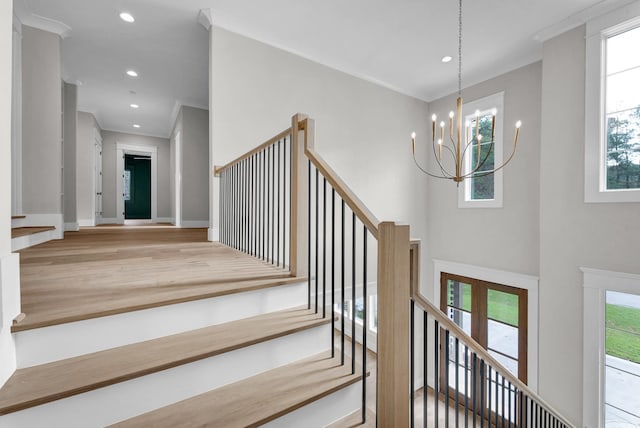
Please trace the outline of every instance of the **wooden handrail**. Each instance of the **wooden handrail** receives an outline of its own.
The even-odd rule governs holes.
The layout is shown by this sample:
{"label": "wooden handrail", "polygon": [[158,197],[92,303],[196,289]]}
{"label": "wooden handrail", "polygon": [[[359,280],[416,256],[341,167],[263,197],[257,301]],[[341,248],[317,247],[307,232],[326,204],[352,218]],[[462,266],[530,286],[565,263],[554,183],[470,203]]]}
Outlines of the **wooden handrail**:
{"label": "wooden handrail", "polygon": [[265,142],[257,146],[253,149],[222,166],[215,166],[214,171],[213,170],[215,176],[219,176],[223,172],[243,160],[248,158],[257,153],[261,151],[285,137],[291,134],[292,129],[288,128]]}
{"label": "wooden handrail", "polygon": [[[436,306],[423,297],[419,290],[419,283],[417,275],[411,275],[411,285],[410,289],[411,299],[441,325],[459,339],[474,353],[487,362],[512,384],[532,398],[566,425],[570,427],[576,427],[570,422],[519,379],[515,376],[498,361],[493,357],[476,341]],[[412,241],[410,246],[411,258],[410,256],[411,265],[410,270],[412,273],[420,271],[416,264],[419,263],[418,253],[420,246],[419,241]]]}
{"label": "wooden handrail", "polygon": [[315,124],[314,120],[309,118],[304,118],[301,122],[300,127],[305,133],[305,155],[327,180],[333,188],[362,222],[373,236],[378,240],[378,226],[380,222],[375,216],[340,177],[316,151],[314,142]]}

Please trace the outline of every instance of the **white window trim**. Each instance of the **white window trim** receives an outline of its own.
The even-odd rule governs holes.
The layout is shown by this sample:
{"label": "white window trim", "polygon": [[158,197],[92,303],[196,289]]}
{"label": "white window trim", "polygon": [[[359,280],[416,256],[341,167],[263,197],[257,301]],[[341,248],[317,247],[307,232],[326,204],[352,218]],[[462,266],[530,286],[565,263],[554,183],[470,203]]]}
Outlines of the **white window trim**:
{"label": "white window trim", "polygon": [[[503,140],[504,118],[504,92],[500,92],[495,94],[463,104],[463,124],[468,116],[473,116],[476,110],[483,112],[491,111],[493,108],[497,109],[496,120],[496,126],[494,132],[494,166],[498,166],[502,164],[503,158]],[[500,170],[493,174],[494,184],[494,198],[489,200],[473,200],[469,199],[471,188],[471,180],[466,179],[458,189],[458,208],[502,208],[503,204],[503,171]],[[468,171],[470,159],[468,155],[465,160],[465,171]]]}
{"label": "white window trim", "polygon": [[434,259],[434,302],[440,308],[440,279],[443,272],[519,288],[527,290],[528,312],[527,373],[528,385],[534,392],[538,392],[538,344],[539,294],[538,290],[539,284],[539,278],[534,276],[482,267],[453,262]]}
{"label": "white window trim", "polygon": [[605,41],[608,37],[640,25],[640,2],[636,2],[587,22],[586,37],[585,109],[585,203],[640,202],[640,189],[606,190],[606,169],[605,165],[606,149],[606,130],[604,126],[605,74]]}
{"label": "white window trim", "polygon": [[583,426],[588,427],[603,427],[605,414],[604,410],[605,388],[605,360],[606,356],[605,341],[606,315],[606,291],[613,291],[625,293],[638,294],[640,289],[640,275],[586,268],[580,268],[584,275],[583,284],[584,313],[583,320]]}

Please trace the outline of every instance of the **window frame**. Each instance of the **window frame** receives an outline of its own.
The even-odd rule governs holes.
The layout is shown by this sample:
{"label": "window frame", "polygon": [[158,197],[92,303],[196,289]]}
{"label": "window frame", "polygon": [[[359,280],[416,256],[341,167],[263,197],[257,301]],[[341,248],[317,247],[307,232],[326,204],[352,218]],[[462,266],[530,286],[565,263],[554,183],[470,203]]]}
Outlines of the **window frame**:
{"label": "window frame", "polygon": [[[463,123],[470,117],[475,117],[475,113],[478,109],[481,113],[489,112],[496,108],[496,123],[494,131],[494,167],[502,164],[504,151],[503,140],[504,118],[504,92],[500,92],[463,104],[462,112],[463,118]],[[470,198],[472,186],[472,179],[465,179],[458,188],[458,208],[503,208],[503,171],[502,168],[492,175],[494,186],[494,195],[493,199],[475,200]],[[466,156],[464,162],[464,172],[469,173],[471,156]]]}
{"label": "window frame", "polygon": [[605,127],[606,113],[605,109],[606,93],[606,42],[608,38],[640,26],[640,2],[588,21],[586,29],[585,72],[585,180],[584,199],[586,203],[609,203],[640,202],[640,189],[606,189],[607,173],[606,162],[607,156],[606,125]]}

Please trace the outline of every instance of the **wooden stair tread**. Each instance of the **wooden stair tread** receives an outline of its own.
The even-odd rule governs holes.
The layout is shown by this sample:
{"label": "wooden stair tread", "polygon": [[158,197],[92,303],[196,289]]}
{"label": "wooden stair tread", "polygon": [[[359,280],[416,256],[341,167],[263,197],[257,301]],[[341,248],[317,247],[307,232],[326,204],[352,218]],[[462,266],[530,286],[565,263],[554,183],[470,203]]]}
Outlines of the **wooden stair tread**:
{"label": "wooden stair tread", "polygon": [[12,239],[20,237],[48,231],[55,230],[55,226],[32,226],[28,227],[20,227],[12,228]]}
{"label": "wooden stair tread", "polygon": [[244,347],[331,322],[329,317],[324,319],[320,315],[306,309],[291,309],[266,314],[218,325],[93,353],[37,366],[17,370],[0,391],[0,415],[6,414],[128,380]]}
{"label": "wooden stair tread", "polygon": [[14,220],[23,219],[27,217],[24,215],[17,215],[13,216],[12,214],[11,219]]}
{"label": "wooden stair tread", "polygon": [[361,380],[360,368],[356,369],[356,374],[352,376],[349,363],[341,367],[339,358],[332,358],[328,352],[281,367],[269,371],[191,398],[115,424],[111,427],[127,428],[138,427],[197,427],[210,426],[233,427],[252,427],[262,425]]}
{"label": "wooden stair tread", "polygon": [[[23,305],[23,310],[26,314],[26,318],[18,324],[12,326],[12,333],[38,328],[101,317],[157,307],[216,297],[237,293],[257,290],[303,282],[305,278],[285,276],[282,274],[273,278],[250,280],[232,280],[228,282],[197,283],[181,282],[170,285],[152,288],[141,286],[139,290],[130,290],[126,293],[115,294],[107,291],[101,299],[94,293],[83,302],[70,307],[61,305],[45,311],[35,310],[31,313],[29,305]],[[76,299],[82,299],[82,294],[77,290],[70,288],[69,293]],[[58,298],[65,298],[64,290],[60,292]]]}

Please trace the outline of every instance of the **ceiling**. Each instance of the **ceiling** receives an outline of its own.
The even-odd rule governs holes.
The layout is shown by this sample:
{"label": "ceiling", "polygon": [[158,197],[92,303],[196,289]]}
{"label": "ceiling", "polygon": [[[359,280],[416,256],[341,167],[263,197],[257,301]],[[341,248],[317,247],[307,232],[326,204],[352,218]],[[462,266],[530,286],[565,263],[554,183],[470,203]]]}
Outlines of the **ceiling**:
{"label": "ceiling", "polygon": [[[455,91],[457,83],[457,2],[452,0],[161,0],[14,0],[25,15],[32,14],[65,24],[71,29],[63,40],[63,76],[67,82],[79,84],[79,110],[94,112],[103,129],[168,137],[172,129],[176,106],[183,104],[203,108],[208,107],[208,32],[197,20],[200,9],[210,9],[214,25],[233,31],[406,94],[428,101]],[[542,55],[542,41],[579,24],[592,16],[633,0],[476,0],[463,3],[463,87],[540,59]],[[130,12],[136,19],[135,24],[124,23],[118,16],[121,11]],[[124,73],[129,68],[139,72],[139,78],[130,78]],[[445,65],[440,60],[445,55],[452,55],[455,60]],[[130,103],[139,104],[139,109],[130,109]],[[140,129],[131,128],[134,123],[141,125]]]}

